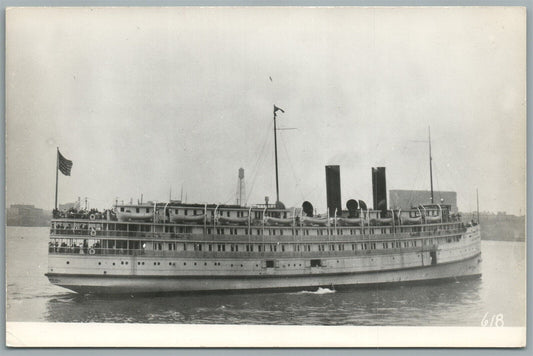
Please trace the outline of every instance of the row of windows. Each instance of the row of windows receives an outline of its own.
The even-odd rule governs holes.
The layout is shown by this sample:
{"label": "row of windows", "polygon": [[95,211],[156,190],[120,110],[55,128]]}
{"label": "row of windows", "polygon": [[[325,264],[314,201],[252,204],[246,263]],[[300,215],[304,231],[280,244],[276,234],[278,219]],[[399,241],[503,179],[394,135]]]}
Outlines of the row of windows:
{"label": "row of windows", "polygon": [[[337,244],[261,244],[257,245],[253,244],[202,244],[198,243],[190,244],[185,243],[181,244],[182,250],[186,251],[190,248],[195,251],[224,252],[228,251],[233,252],[245,251],[248,252],[308,252],[312,251],[312,246],[317,246],[313,250],[321,252],[328,251],[345,251],[347,247],[353,251],[358,250],[378,249],[376,242],[369,242],[367,243]],[[404,241],[384,242],[380,244],[380,249],[384,249],[417,247],[421,244],[415,239],[410,241]],[[176,250],[176,243],[168,243],[168,250],[172,251]],[[155,250],[161,250],[161,244],[155,244]]]}

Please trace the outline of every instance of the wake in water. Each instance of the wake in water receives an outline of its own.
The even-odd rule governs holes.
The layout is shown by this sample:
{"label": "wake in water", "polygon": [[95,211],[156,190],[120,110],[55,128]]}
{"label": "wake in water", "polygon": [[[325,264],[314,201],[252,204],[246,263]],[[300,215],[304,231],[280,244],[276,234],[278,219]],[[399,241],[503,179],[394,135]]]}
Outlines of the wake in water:
{"label": "wake in water", "polygon": [[334,289],[324,288],[319,287],[316,291],[301,291],[294,294],[314,294],[318,295],[334,293],[336,292]]}

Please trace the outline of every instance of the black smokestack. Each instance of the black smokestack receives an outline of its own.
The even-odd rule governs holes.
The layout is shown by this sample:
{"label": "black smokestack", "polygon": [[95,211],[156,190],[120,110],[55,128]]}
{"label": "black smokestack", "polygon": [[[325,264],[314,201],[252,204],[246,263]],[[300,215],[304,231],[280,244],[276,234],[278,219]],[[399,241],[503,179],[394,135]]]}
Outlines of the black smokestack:
{"label": "black smokestack", "polygon": [[336,165],[330,165],[325,167],[326,175],[327,201],[327,205],[330,217],[335,215],[335,211],[336,209],[339,216],[342,210],[341,203],[341,197],[340,174],[340,166]]}
{"label": "black smokestack", "polygon": [[387,199],[386,180],[385,167],[377,167],[372,169],[372,174],[373,196],[373,206],[375,210],[379,210],[383,211],[387,210]]}

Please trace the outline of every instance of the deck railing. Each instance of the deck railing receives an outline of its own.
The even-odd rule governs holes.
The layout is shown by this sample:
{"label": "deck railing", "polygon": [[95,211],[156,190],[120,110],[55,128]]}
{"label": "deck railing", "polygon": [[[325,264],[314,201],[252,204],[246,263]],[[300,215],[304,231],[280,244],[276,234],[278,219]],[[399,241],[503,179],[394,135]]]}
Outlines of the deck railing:
{"label": "deck railing", "polygon": [[341,234],[333,228],[321,235],[308,235],[300,233],[297,235],[291,235],[287,232],[282,235],[232,234],[203,234],[181,233],[159,232],[144,232],[113,230],[56,229],[50,229],[50,238],[72,238],[95,239],[103,238],[110,239],[129,239],[150,240],[189,241],[193,240],[210,242],[215,241],[237,241],[241,242],[252,241],[278,241],[285,242],[342,241],[393,240],[437,236],[446,236],[463,233],[467,230],[463,226],[450,229],[436,229],[424,231],[419,231],[388,233],[363,234],[361,230],[352,235],[349,230],[345,231]]}

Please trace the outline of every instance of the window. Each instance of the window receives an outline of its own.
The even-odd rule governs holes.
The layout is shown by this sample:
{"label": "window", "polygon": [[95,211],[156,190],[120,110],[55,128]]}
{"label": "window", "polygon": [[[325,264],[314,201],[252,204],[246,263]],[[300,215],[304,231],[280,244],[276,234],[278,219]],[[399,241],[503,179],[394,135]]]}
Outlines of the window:
{"label": "window", "polygon": [[137,207],[136,209],[136,213],[139,213],[140,212],[140,208]]}
{"label": "window", "polygon": [[122,212],[124,212],[124,207],[121,207],[120,210]]}
{"label": "window", "polygon": [[322,264],[320,259],[312,259],[310,262],[310,266],[313,267],[322,267]]}
{"label": "window", "polygon": [[274,268],[274,260],[266,260],[266,268]]}

